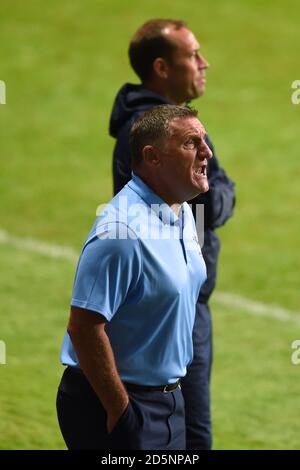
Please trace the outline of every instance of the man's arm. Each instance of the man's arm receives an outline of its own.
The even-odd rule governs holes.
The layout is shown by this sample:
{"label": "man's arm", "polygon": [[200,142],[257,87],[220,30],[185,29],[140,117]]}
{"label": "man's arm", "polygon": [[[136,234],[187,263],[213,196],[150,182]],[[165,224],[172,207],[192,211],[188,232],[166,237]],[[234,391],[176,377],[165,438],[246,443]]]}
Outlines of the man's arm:
{"label": "man's arm", "polygon": [[100,314],[84,309],[76,307],[71,307],[70,317],[67,331],[68,331],[78,358],[80,366],[101,402],[107,413],[107,427],[109,434],[128,405],[129,401],[127,392],[118,373],[113,353],[109,339],[105,331],[105,324],[107,320]]}

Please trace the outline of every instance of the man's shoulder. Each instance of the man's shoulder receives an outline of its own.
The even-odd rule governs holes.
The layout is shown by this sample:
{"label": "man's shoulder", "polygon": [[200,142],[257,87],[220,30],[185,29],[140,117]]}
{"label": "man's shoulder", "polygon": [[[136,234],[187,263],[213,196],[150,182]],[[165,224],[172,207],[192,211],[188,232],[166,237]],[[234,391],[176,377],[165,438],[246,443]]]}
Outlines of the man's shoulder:
{"label": "man's shoulder", "polygon": [[162,104],[168,104],[168,101],[162,96],[146,88],[141,84],[134,84],[126,83],[118,92],[115,100],[110,120],[110,134],[114,137],[119,139],[121,134],[126,134],[136,120],[147,110]]}
{"label": "man's shoulder", "polygon": [[137,239],[138,237],[136,233],[134,233],[134,228],[132,222],[134,220],[139,216],[140,220],[148,211],[148,206],[140,196],[131,187],[129,181],[119,193],[106,204],[101,205],[98,211],[98,216],[96,220],[92,231],[91,236],[107,233],[114,233],[116,237],[121,239],[129,237]]}

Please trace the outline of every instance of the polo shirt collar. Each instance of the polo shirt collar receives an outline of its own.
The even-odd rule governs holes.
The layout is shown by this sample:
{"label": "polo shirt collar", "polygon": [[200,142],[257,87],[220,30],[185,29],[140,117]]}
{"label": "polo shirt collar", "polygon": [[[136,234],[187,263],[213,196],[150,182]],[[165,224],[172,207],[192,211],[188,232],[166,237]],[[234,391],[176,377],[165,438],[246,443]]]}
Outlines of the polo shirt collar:
{"label": "polo shirt collar", "polygon": [[[154,192],[139,176],[132,172],[132,178],[128,184],[129,187],[139,195],[161,220],[165,224],[173,225],[177,225],[180,220],[173,210],[171,209],[169,205]],[[181,209],[180,213],[183,211]]]}

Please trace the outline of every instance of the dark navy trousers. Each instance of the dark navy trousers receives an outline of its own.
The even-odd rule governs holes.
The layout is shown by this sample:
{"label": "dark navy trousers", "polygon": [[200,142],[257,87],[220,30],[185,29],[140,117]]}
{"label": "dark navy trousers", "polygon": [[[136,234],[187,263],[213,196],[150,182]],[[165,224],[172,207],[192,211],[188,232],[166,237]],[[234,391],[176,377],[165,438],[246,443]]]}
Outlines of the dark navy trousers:
{"label": "dark navy trousers", "polygon": [[107,433],[106,422],[106,413],[100,401],[87,380],[83,374],[68,367],[65,370],[59,386],[57,397],[57,414],[61,431],[68,449],[75,450],[83,449],[96,450],[182,450],[186,449],[185,426],[185,413],[183,396],[180,388],[168,393],[160,391],[128,391],[130,403],[110,434]]}
{"label": "dark navy trousers", "polygon": [[186,425],[186,441],[188,450],[209,450],[212,446],[211,417],[210,408],[210,380],[212,361],[212,323],[210,310],[207,303],[197,303],[195,322],[193,330],[193,341],[194,355],[193,360],[187,369],[187,374],[182,380],[182,391],[185,403]]}

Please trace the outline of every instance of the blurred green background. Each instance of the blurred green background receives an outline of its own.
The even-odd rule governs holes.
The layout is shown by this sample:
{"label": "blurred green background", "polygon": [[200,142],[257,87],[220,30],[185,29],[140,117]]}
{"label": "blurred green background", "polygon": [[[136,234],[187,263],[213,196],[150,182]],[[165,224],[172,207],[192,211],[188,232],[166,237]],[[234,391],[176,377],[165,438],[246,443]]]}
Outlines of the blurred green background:
{"label": "blurred green background", "polygon": [[[217,291],[212,302],[214,317],[214,357],[212,405],[215,449],[299,449],[299,418],[300,366],[291,365],[292,341],[300,337],[299,278],[300,255],[299,238],[300,167],[298,163],[300,107],[291,103],[291,83],[300,77],[299,52],[299,30],[300,4],[295,0],[277,1],[259,0],[203,0],[155,0],[150,2],[142,0],[72,0],[44,2],[40,0],[0,0],[0,79],[6,82],[6,105],[0,105],[0,290],[1,294],[0,337],[7,346],[7,365],[0,365],[0,449],[65,449],[56,421],[55,394],[62,368],[59,363],[59,351],[67,319],[76,260],[73,256],[56,258],[37,252],[41,242],[70,247],[78,253],[94,219],[97,205],[108,201],[112,194],[111,158],[114,142],[108,135],[108,122],[115,93],[125,81],[138,82],[128,64],[127,47],[132,34],[146,20],[155,17],[168,17],[186,20],[200,41],[203,54],[212,65],[207,74],[207,94],[194,102],[214,143],[221,163],[237,185],[237,204],[234,217],[220,232],[222,247]],[[260,316],[249,301],[260,302],[267,306]],[[277,319],[273,305],[287,310]],[[243,298],[239,305],[234,302],[235,296]],[[230,296],[224,301],[223,292]]]}

